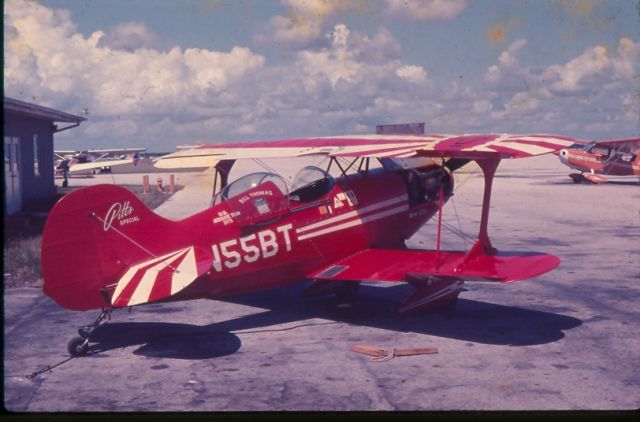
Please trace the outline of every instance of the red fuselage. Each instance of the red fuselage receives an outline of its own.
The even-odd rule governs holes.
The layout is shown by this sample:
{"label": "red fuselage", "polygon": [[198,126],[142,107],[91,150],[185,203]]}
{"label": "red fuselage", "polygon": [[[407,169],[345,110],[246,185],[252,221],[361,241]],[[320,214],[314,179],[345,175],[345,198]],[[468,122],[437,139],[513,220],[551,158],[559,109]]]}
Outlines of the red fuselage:
{"label": "red fuselage", "polygon": [[211,249],[213,256],[213,264],[208,276],[195,283],[176,296],[176,300],[204,296],[225,296],[278,287],[304,280],[307,275],[367,248],[403,248],[404,242],[438,211],[438,198],[410,204],[406,180],[397,173],[373,172],[366,175],[356,174],[338,179],[332,189],[319,199],[307,202],[290,201],[290,208],[272,221],[243,222],[241,217],[227,217],[233,212],[228,202],[219,204],[182,222],[183,227],[194,227],[195,244]]}
{"label": "red fuselage", "polygon": [[[111,306],[120,307],[138,303],[132,298],[143,297],[145,302],[227,296],[278,287],[305,280],[309,275],[368,248],[404,248],[404,241],[415,233],[448,199],[453,189],[453,177],[437,168],[428,168],[419,172],[402,170],[395,172],[379,169],[328,180],[329,184],[313,183],[293,192],[280,189],[271,181],[249,184],[247,189],[231,190],[211,207],[181,221],[166,220],[150,211],[129,191],[113,185],[99,185],[79,190],[64,197],[52,211],[46,225],[42,245],[42,263],[45,292],[63,306],[74,310],[84,310]],[[441,192],[438,184],[445,178]]]}

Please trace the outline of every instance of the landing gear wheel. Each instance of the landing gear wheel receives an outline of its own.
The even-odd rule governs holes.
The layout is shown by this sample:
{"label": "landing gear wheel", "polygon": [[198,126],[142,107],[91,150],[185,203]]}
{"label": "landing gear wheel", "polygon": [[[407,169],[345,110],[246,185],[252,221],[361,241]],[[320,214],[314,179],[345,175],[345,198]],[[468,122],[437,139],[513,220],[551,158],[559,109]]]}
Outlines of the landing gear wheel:
{"label": "landing gear wheel", "polygon": [[88,340],[84,338],[79,337],[75,337],[70,340],[67,346],[68,351],[72,357],[76,357],[85,356],[87,352],[88,348]]}

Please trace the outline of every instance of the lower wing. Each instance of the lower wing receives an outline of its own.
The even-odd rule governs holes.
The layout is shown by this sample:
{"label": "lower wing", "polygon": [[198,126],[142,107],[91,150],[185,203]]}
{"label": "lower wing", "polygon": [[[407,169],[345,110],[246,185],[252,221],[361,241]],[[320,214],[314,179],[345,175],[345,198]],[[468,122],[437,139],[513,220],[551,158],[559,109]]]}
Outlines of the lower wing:
{"label": "lower wing", "polygon": [[367,249],[337,262],[308,276],[315,281],[306,291],[305,295],[315,295],[348,291],[353,282],[366,281],[395,282],[406,282],[412,284],[416,289],[412,295],[398,307],[398,312],[407,312],[438,308],[453,302],[463,289],[464,280],[498,282],[506,283],[531,278],[547,272],[558,266],[560,261],[556,256],[538,253],[498,253],[491,255],[485,253],[480,241],[469,252],[373,249]]}
{"label": "lower wing", "polygon": [[405,281],[408,276],[454,277],[466,280],[478,281],[513,282],[535,277],[552,270],[559,265],[560,261],[556,256],[542,253],[508,253],[500,252],[495,255],[489,255],[472,250],[468,252],[461,252],[379,249],[367,249],[339,261],[328,267],[310,275],[311,279],[321,280],[378,281],[387,281],[394,282]]}

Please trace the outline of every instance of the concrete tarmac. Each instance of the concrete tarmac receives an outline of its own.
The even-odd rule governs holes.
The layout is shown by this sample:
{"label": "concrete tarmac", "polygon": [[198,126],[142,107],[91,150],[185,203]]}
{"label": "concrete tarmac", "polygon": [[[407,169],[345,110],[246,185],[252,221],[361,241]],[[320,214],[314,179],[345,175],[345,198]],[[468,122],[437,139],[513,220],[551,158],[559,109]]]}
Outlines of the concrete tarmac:
{"label": "concrete tarmac", "polygon": [[[331,298],[300,298],[304,284],[217,301],[207,300],[143,306],[113,311],[112,320],[95,331],[89,357],[69,358],[65,346],[79,327],[93,321],[98,312],[73,312],[59,307],[38,289],[5,290],[4,407],[15,412],[154,411],[378,410],[514,410],[637,409],[640,404],[640,260],[640,188],[636,179],[620,179],[605,185],[575,185],[554,156],[502,162],[494,184],[489,232],[498,250],[539,251],[558,255],[563,261],[557,269],[535,279],[510,284],[468,283],[454,310],[414,315],[398,315],[394,309],[412,290],[406,285],[365,283],[359,290],[357,302],[350,308],[337,307]],[[483,179],[472,173],[460,173],[454,198],[445,208],[444,221],[473,237],[479,223]],[[391,349],[395,347],[438,347],[438,353],[376,361],[350,350],[357,343]],[[196,205],[182,200],[195,193],[189,186],[173,196],[158,212],[177,219],[196,211]],[[435,224],[430,222],[406,243],[411,247],[434,248]],[[468,248],[467,242],[444,230],[444,248]]]}

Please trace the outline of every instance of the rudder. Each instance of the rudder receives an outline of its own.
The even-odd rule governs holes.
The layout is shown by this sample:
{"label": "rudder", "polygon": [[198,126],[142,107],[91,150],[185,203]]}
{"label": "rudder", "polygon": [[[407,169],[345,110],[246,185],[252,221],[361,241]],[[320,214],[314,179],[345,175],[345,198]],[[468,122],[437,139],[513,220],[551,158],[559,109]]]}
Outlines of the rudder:
{"label": "rudder", "polygon": [[53,208],[46,222],[41,247],[42,272],[44,280],[43,291],[63,307],[75,310],[87,310],[108,306],[108,297],[101,291],[107,286],[113,285],[128,267],[151,256],[161,254],[168,249],[167,238],[176,241],[176,223],[161,217],[151,211],[130,190],[114,185],[97,185],[77,190],[64,196]]}

